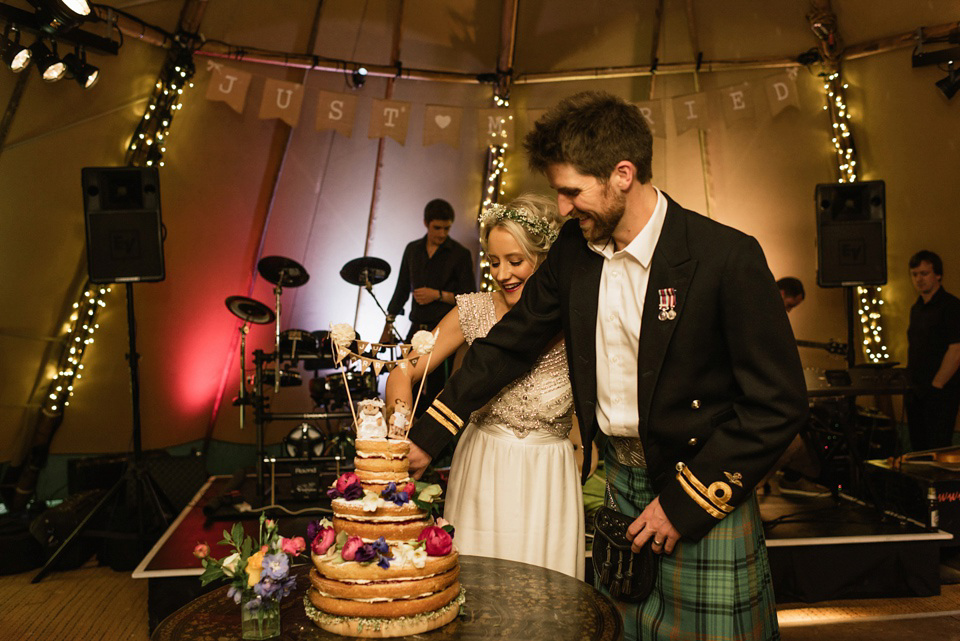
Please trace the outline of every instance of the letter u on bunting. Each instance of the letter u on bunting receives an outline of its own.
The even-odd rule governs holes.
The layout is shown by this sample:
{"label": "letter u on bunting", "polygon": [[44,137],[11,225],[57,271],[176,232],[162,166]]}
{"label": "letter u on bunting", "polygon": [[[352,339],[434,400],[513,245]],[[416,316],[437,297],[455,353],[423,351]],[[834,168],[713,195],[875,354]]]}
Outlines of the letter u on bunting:
{"label": "letter u on bunting", "polygon": [[268,78],[265,83],[264,91],[259,114],[259,119],[269,119],[278,118],[292,127],[297,126],[302,105],[303,95],[303,86],[299,84]]}
{"label": "letter u on bunting", "polygon": [[244,108],[246,96],[250,85],[252,74],[220,64],[208,60],[208,68],[212,69],[207,89],[206,98],[211,101],[223,101],[237,113],[242,113]]}
{"label": "letter u on bunting", "polygon": [[315,127],[317,131],[333,130],[346,137],[351,137],[356,113],[357,97],[354,95],[324,91],[319,92]]}

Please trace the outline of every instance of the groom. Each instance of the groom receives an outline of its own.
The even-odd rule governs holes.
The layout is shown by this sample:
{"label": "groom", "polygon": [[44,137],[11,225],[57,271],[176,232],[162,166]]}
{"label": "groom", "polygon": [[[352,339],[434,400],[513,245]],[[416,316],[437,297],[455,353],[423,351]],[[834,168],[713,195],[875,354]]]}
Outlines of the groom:
{"label": "groom", "polygon": [[[570,218],[543,263],[526,284],[521,300],[485,337],[474,342],[458,372],[410,432],[412,469],[421,470],[465,425],[471,413],[527,370],[557,333],[563,331],[583,444],[589,444],[599,430],[605,434],[608,500],[635,519],[628,530],[636,551],[650,539],[654,551],[665,555],[661,564],[661,590],[652,597],[677,601],[625,610],[626,625],[692,639],[724,629],[754,630],[753,638],[776,638],[776,619],[754,488],[797,433],[806,416],[805,384],[795,342],[776,286],[756,239],[680,207],[651,183],[652,137],[638,108],[606,93],[586,92],[565,99],[539,120],[524,142],[532,168],[545,174],[558,196],[559,211]],[[717,593],[739,590],[733,600],[712,601]]]}

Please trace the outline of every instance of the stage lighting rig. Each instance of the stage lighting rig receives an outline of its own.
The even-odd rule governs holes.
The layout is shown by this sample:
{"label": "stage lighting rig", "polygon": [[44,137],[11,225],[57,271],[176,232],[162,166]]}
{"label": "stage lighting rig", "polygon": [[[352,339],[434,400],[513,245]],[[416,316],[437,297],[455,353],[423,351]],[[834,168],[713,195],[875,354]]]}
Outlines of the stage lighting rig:
{"label": "stage lighting rig", "polygon": [[[51,82],[58,80],[68,71],[83,87],[88,88],[95,83],[99,75],[99,68],[86,62],[86,53],[91,52],[117,56],[120,44],[112,40],[78,28],[83,22],[98,19],[86,0],[28,0],[33,12],[0,2],[0,20],[4,25],[4,35],[0,42],[0,54],[4,63],[15,72],[23,71],[33,58],[44,80]],[[28,32],[37,38],[29,47],[20,43],[21,33]],[[56,55],[58,43],[65,49],[73,48],[76,53],[67,55],[63,61]]]}

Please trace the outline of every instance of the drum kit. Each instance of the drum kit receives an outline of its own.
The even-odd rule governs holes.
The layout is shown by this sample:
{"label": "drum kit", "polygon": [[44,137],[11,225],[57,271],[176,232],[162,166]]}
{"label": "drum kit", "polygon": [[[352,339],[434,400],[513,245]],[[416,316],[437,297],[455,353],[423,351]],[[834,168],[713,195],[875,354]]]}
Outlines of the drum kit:
{"label": "drum kit", "polygon": [[[347,395],[342,378],[338,373],[322,379],[317,376],[318,370],[335,368],[331,339],[328,330],[307,331],[300,329],[281,330],[283,289],[304,286],[310,278],[306,269],[293,259],[281,256],[266,256],[257,263],[257,270],[261,277],[274,286],[274,309],[253,298],[242,296],[228,296],[225,301],[228,310],[243,322],[240,328],[240,391],[234,403],[240,406],[240,429],[244,428],[245,405],[258,406],[255,400],[263,398],[262,386],[272,386],[276,394],[282,387],[302,386],[301,374],[295,366],[301,362],[304,369],[314,371],[315,377],[310,386],[311,396],[317,405],[330,406],[336,402],[345,403]],[[353,285],[365,288],[383,313],[387,314],[373,292],[373,286],[387,279],[391,271],[389,264],[382,259],[365,256],[348,261],[339,272],[342,279]],[[246,338],[251,324],[266,325],[274,324],[274,353],[265,355],[258,351],[255,359],[258,371],[248,377],[246,363]],[[377,386],[376,376],[371,372],[349,378],[350,391],[360,396],[376,394]],[[262,361],[273,364],[263,369]],[[247,390],[248,384],[253,386],[253,392]]]}

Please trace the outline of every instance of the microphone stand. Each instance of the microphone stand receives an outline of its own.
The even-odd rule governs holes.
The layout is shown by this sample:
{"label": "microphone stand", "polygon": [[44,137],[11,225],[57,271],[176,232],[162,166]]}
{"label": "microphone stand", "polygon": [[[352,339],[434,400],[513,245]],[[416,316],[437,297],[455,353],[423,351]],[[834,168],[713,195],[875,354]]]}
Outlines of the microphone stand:
{"label": "microphone stand", "polygon": [[[369,277],[368,271],[366,268],[361,271],[364,283],[364,287],[368,292],[378,307],[384,315],[385,319],[388,315],[388,312],[381,304],[374,293],[372,284]],[[402,342],[402,340],[395,328],[391,324],[391,332],[394,338],[398,342]]]}

